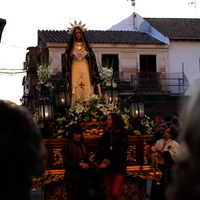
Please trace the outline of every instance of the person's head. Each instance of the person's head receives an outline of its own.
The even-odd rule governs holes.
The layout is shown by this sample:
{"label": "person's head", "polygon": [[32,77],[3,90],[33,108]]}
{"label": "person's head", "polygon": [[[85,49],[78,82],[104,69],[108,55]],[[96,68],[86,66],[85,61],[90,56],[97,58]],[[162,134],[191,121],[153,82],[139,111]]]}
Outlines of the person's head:
{"label": "person's head", "polygon": [[163,123],[163,119],[162,116],[159,115],[155,117],[155,122],[156,124],[160,124]]}
{"label": "person's head", "polygon": [[156,133],[161,131],[161,129],[160,125],[156,123],[154,126],[154,130]]}
{"label": "person's head", "polygon": [[69,128],[68,134],[67,138],[71,140],[76,141],[78,142],[83,140],[83,130],[81,126],[82,125],[76,124],[72,124]]}
{"label": "person's head", "polygon": [[163,122],[160,126],[160,130],[163,131],[164,131],[169,127],[164,123]]}
{"label": "person's head", "polygon": [[107,117],[106,124],[108,129],[112,129],[116,131],[119,131],[124,129],[124,121],[122,117],[119,113],[109,113]]}
{"label": "person's head", "polygon": [[171,122],[171,117],[169,116],[165,116],[164,121],[167,122]]}
{"label": "person's head", "polygon": [[165,140],[169,139],[173,139],[172,140],[176,139],[177,135],[178,135],[177,130],[173,127],[171,126],[165,130],[163,136],[163,137]]}
{"label": "person's head", "polygon": [[179,119],[179,114],[175,113],[173,117],[175,119]]}
{"label": "person's head", "polygon": [[176,128],[180,128],[180,123],[178,119],[172,119],[172,126]]}
{"label": "person's head", "polygon": [[0,156],[1,160],[0,171],[2,172],[1,176],[1,180],[3,184],[0,189],[2,199],[12,199],[12,195],[15,195],[15,200],[22,199],[28,199],[30,194],[31,189],[33,185],[33,179],[39,176],[43,173],[45,169],[46,153],[42,145],[41,140],[42,138],[40,130],[38,126],[33,119],[31,113],[27,110],[9,101],[0,100]]}
{"label": "person's head", "polygon": [[80,27],[76,27],[73,32],[74,38],[75,36],[75,41],[80,42],[82,41],[82,29]]}

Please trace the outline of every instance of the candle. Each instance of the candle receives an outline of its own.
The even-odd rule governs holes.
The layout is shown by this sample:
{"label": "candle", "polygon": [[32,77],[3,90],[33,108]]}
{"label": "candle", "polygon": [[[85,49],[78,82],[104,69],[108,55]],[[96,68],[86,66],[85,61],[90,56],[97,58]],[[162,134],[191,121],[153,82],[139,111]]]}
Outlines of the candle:
{"label": "candle", "polygon": [[99,96],[99,97],[103,96],[101,94],[101,90],[99,82],[97,85]]}
{"label": "candle", "polygon": [[106,94],[104,94],[104,96],[106,104],[108,103],[108,95]]}
{"label": "candle", "polygon": [[49,117],[49,113],[47,112],[45,112],[45,118],[48,118]]}

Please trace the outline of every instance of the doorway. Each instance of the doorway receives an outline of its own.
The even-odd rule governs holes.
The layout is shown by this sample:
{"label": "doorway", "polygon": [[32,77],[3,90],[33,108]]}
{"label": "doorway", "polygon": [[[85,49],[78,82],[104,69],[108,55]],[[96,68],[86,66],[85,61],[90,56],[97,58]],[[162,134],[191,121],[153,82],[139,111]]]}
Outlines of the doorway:
{"label": "doorway", "polygon": [[140,55],[140,72],[147,72],[145,73],[152,72],[156,72],[156,55]]}
{"label": "doorway", "polygon": [[146,90],[144,89],[151,90],[160,90],[160,74],[161,73],[157,72],[156,61],[156,55],[140,55],[140,71],[137,76],[139,80],[140,88]]}

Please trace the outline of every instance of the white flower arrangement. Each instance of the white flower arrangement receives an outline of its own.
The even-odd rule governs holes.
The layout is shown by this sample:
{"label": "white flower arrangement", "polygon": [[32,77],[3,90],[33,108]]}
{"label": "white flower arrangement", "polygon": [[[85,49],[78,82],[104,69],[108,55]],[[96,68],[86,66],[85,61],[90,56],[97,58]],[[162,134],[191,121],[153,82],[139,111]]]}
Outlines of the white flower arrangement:
{"label": "white flower arrangement", "polygon": [[[68,128],[71,124],[76,123],[88,122],[92,120],[92,119],[96,119],[98,121],[106,121],[107,115],[112,112],[116,113],[120,113],[121,112],[113,103],[107,104],[106,105],[105,100],[97,95],[93,94],[94,95],[89,96],[85,99],[81,98],[77,99],[75,103],[69,108],[71,109],[66,110],[66,115],[63,117],[56,120],[60,125],[60,129],[58,129],[56,133],[52,136],[57,138],[64,137],[65,137],[65,133]],[[128,113],[128,110],[124,111],[126,112],[125,114],[121,114],[125,124],[125,129],[129,130],[130,125],[129,122],[130,117]]]}
{"label": "white flower arrangement", "polygon": [[101,65],[98,66],[100,78],[102,81],[102,85],[105,89],[105,87],[111,87],[109,86],[116,87],[117,87],[117,84],[114,82],[113,77],[113,61],[112,63],[109,67],[109,60],[105,60],[107,61]]}
{"label": "white flower arrangement", "polygon": [[139,118],[141,119],[132,122],[131,124],[131,128],[134,135],[144,135],[148,134],[149,135],[153,134],[154,121],[150,119],[150,118],[145,115],[145,117],[143,118]]}
{"label": "white flower arrangement", "polygon": [[109,104],[106,104],[104,99],[98,96],[99,95],[92,94],[94,95],[89,96],[85,99],[81,98],[77,99],[75,103],[69,108],[71,109],[66,110],[66,115],[63,117],[56,120],[60,125],[56,132],[52,136],[56,138],[65,137],[66,131],[71,124],[76,123],[89,122],[93,119],[96,119],[98,121],[106,121],[107,116],[108,114],[113,112],[117,113],[121,113],[125,126],[124,128],[128,131],[129,135],[140,135],[153,134],[152,130],[153,126],[153,120],[150,120],[150,118],[146,116],[138,121],[136,122],[138,123],[139,121],[139,127],[138,124],[136,126],[135,122],[130,119],[129,109],[125,109],[123,114],[113,103]]}
{"label": "white flower arrangement", "polygon": [[51,66],[50,67],[51,62],[45,58],[41,57],[40,58],[40,62],[37,70],[38,80],[38,85],[42,85],[47,87],[51,87],[52,85],[52,84],[49,80],[50,76]]}
{"label": "white flower arrangement", "polygon": [[51,66],[40,65],[38,68],[37,72],[38,76],[38,84],[42,85],[43,84],[46,86],[48,86],[52,83],[49,83],[50,73]]}
{"label": "white flower arrangement", "polygon": [[81,98],[77,99],[76,101],[67,112],[67,114],[66,118],[72,121],[79,123],[86,121],[90,121],[91,119],[104,120],[107,115],[111,112],[120,112],[118,108],[113,104],[105,104],[105,102],[103,98],[101,98],[97,95],[93,94],[94,95],[89,96],[85,99]]}
{"label": "white flower arrangement", "polygon": [[145,115],[145,117],[141,119],[141,123],[145,128],[146,126],[146,133],[148,134],[152,134],[153,133],[154,121],[150,119],[150,118]]}

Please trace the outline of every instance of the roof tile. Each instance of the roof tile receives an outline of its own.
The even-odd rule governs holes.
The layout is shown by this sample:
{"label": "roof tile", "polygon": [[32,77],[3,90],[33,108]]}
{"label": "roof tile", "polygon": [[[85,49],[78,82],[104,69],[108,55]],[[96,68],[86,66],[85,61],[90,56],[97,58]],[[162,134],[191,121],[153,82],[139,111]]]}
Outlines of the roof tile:
{"label": "roof tile", "polygon": [[200,40],[200,19],[198,18],[144,18],[147,22],[156,29],[171,40],[175,39],[176,40]]}
{"label": "roof tile", "polygon": [[[84,32],[87,39],[89,43],[93,43],[114,44],[150,44],[159,45],[163,44],[164,45],[165,44],[145,33],[136,32],[132,31],[106,31],[94,30],[90,30]],[[70,34],[67,34],[67,31],[45,30],[39,30],[38,32],[38,36],[42,41],[46,43],[49,42],[59,42],[61,43],[65,42],[69,42],[70,38]]]}

